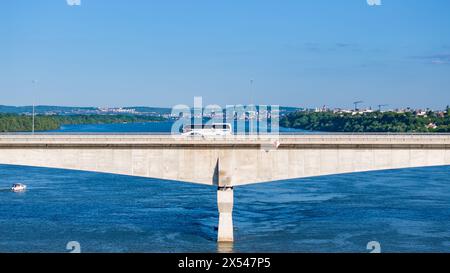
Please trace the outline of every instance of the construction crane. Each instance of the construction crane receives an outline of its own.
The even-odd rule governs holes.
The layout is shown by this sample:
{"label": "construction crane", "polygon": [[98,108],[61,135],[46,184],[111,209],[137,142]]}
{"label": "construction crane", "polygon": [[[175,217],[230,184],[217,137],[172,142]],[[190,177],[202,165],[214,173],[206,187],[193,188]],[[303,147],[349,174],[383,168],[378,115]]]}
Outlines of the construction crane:
{"label": "construction crane", "polygon": [[378,106],[379,112],[381,112],[382,108],[388,106],[388,104],[379,104]]}
{"label": "construction crane", "polygon": [[355,107],[356,108],[354,108],[356,112],[358,109],[358,105],[364,103],[363,101],[357,101],[353,103]]}

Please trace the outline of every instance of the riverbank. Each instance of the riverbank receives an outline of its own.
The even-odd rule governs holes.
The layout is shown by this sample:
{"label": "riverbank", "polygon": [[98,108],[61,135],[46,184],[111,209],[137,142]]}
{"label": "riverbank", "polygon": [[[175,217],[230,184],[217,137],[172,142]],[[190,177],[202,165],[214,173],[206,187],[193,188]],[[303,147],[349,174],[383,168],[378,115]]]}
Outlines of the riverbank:
{"label": "riverbank", "polygon": [[393,133],[443,133],[450,132],[450,117],[448,112],[444,115],[439,115],[431,111],[424,115],[419,115],[409,112],[404,113],[388,112],[372,112],[359,114],[345,113],[337,113],[329,111],[325,112],[299,111],[287,115],[281,118],[280,126],[288,128],[292,128],[305,130],[327,132],[357,132],[364,133],[368,132]]}
{"label": "riverbank", "polygon": [[[98,124],[114,124],[146,122],[157,122],[166,121],[167,119],[158,116],[130,115],[56,115],[52,116],[44,115],[35,115],[35,131],[52,131],[60,129],[64,125]],[[0,132],[28,132],[32,130],[32,116],[27,115],[9,114],[0,114]]]}

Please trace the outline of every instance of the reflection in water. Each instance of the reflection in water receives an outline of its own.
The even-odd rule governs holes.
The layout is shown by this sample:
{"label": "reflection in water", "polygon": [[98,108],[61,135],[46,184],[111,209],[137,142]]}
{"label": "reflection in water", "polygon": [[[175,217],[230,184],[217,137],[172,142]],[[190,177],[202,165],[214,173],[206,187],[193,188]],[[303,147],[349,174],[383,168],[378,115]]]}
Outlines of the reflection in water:
{"label": "reflection in water", "polygon": [[217,245],[217,252],[220,253],[233,253],[233,246],[234,246],[233,242],[218,242]]}

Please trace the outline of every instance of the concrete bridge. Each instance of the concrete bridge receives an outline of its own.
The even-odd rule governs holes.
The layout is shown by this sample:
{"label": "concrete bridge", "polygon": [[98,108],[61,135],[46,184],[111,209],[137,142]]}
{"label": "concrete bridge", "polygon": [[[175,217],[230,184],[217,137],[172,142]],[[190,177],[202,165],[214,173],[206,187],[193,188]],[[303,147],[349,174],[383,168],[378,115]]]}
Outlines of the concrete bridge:
{"label": "concrete bridge", "polygon": [[247,184],[325,175],[391,169],[450,165],[450,135],[361,135],[328,134],[324,135],[236,136],[212,138],[192,138],[179,136],[159,135],[0,135],[0,164],[44,167],[99,172],[182,181],[217,186],[219,215],[218,241],[222,242],[233,241],[233,225],[232,221],[233,199],[233,187]]}

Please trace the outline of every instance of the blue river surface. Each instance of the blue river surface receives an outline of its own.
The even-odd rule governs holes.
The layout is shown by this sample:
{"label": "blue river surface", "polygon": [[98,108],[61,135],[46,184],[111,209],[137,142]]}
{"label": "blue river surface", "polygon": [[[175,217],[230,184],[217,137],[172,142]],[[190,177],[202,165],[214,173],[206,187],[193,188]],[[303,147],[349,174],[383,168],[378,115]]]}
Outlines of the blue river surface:
{"label": "blue river surface", "polygon": [[[0,165],[0,252],[68,252],[65,245],[70,241],[80,242],[82,252],[214,252],[221,251],[216,241],[218,216],[216,198],[216,188],[212,187],[172,181],[96,173],[53,169]],[[395,170],[317,177],[235,187],[234,223],[235,229],[235,242],[232,247],[233,252],[369,252],[366,247],[370,241],[380,242],[382,252],[450,252],[450,167],[439,167]],[[170,123],[140,123],[138,124],[88,125],[65,126],[59,132],[162,132],[170,130]],[[8,188],[15,182],[25,183],[29,188],[23,193],[13,193]]]}

